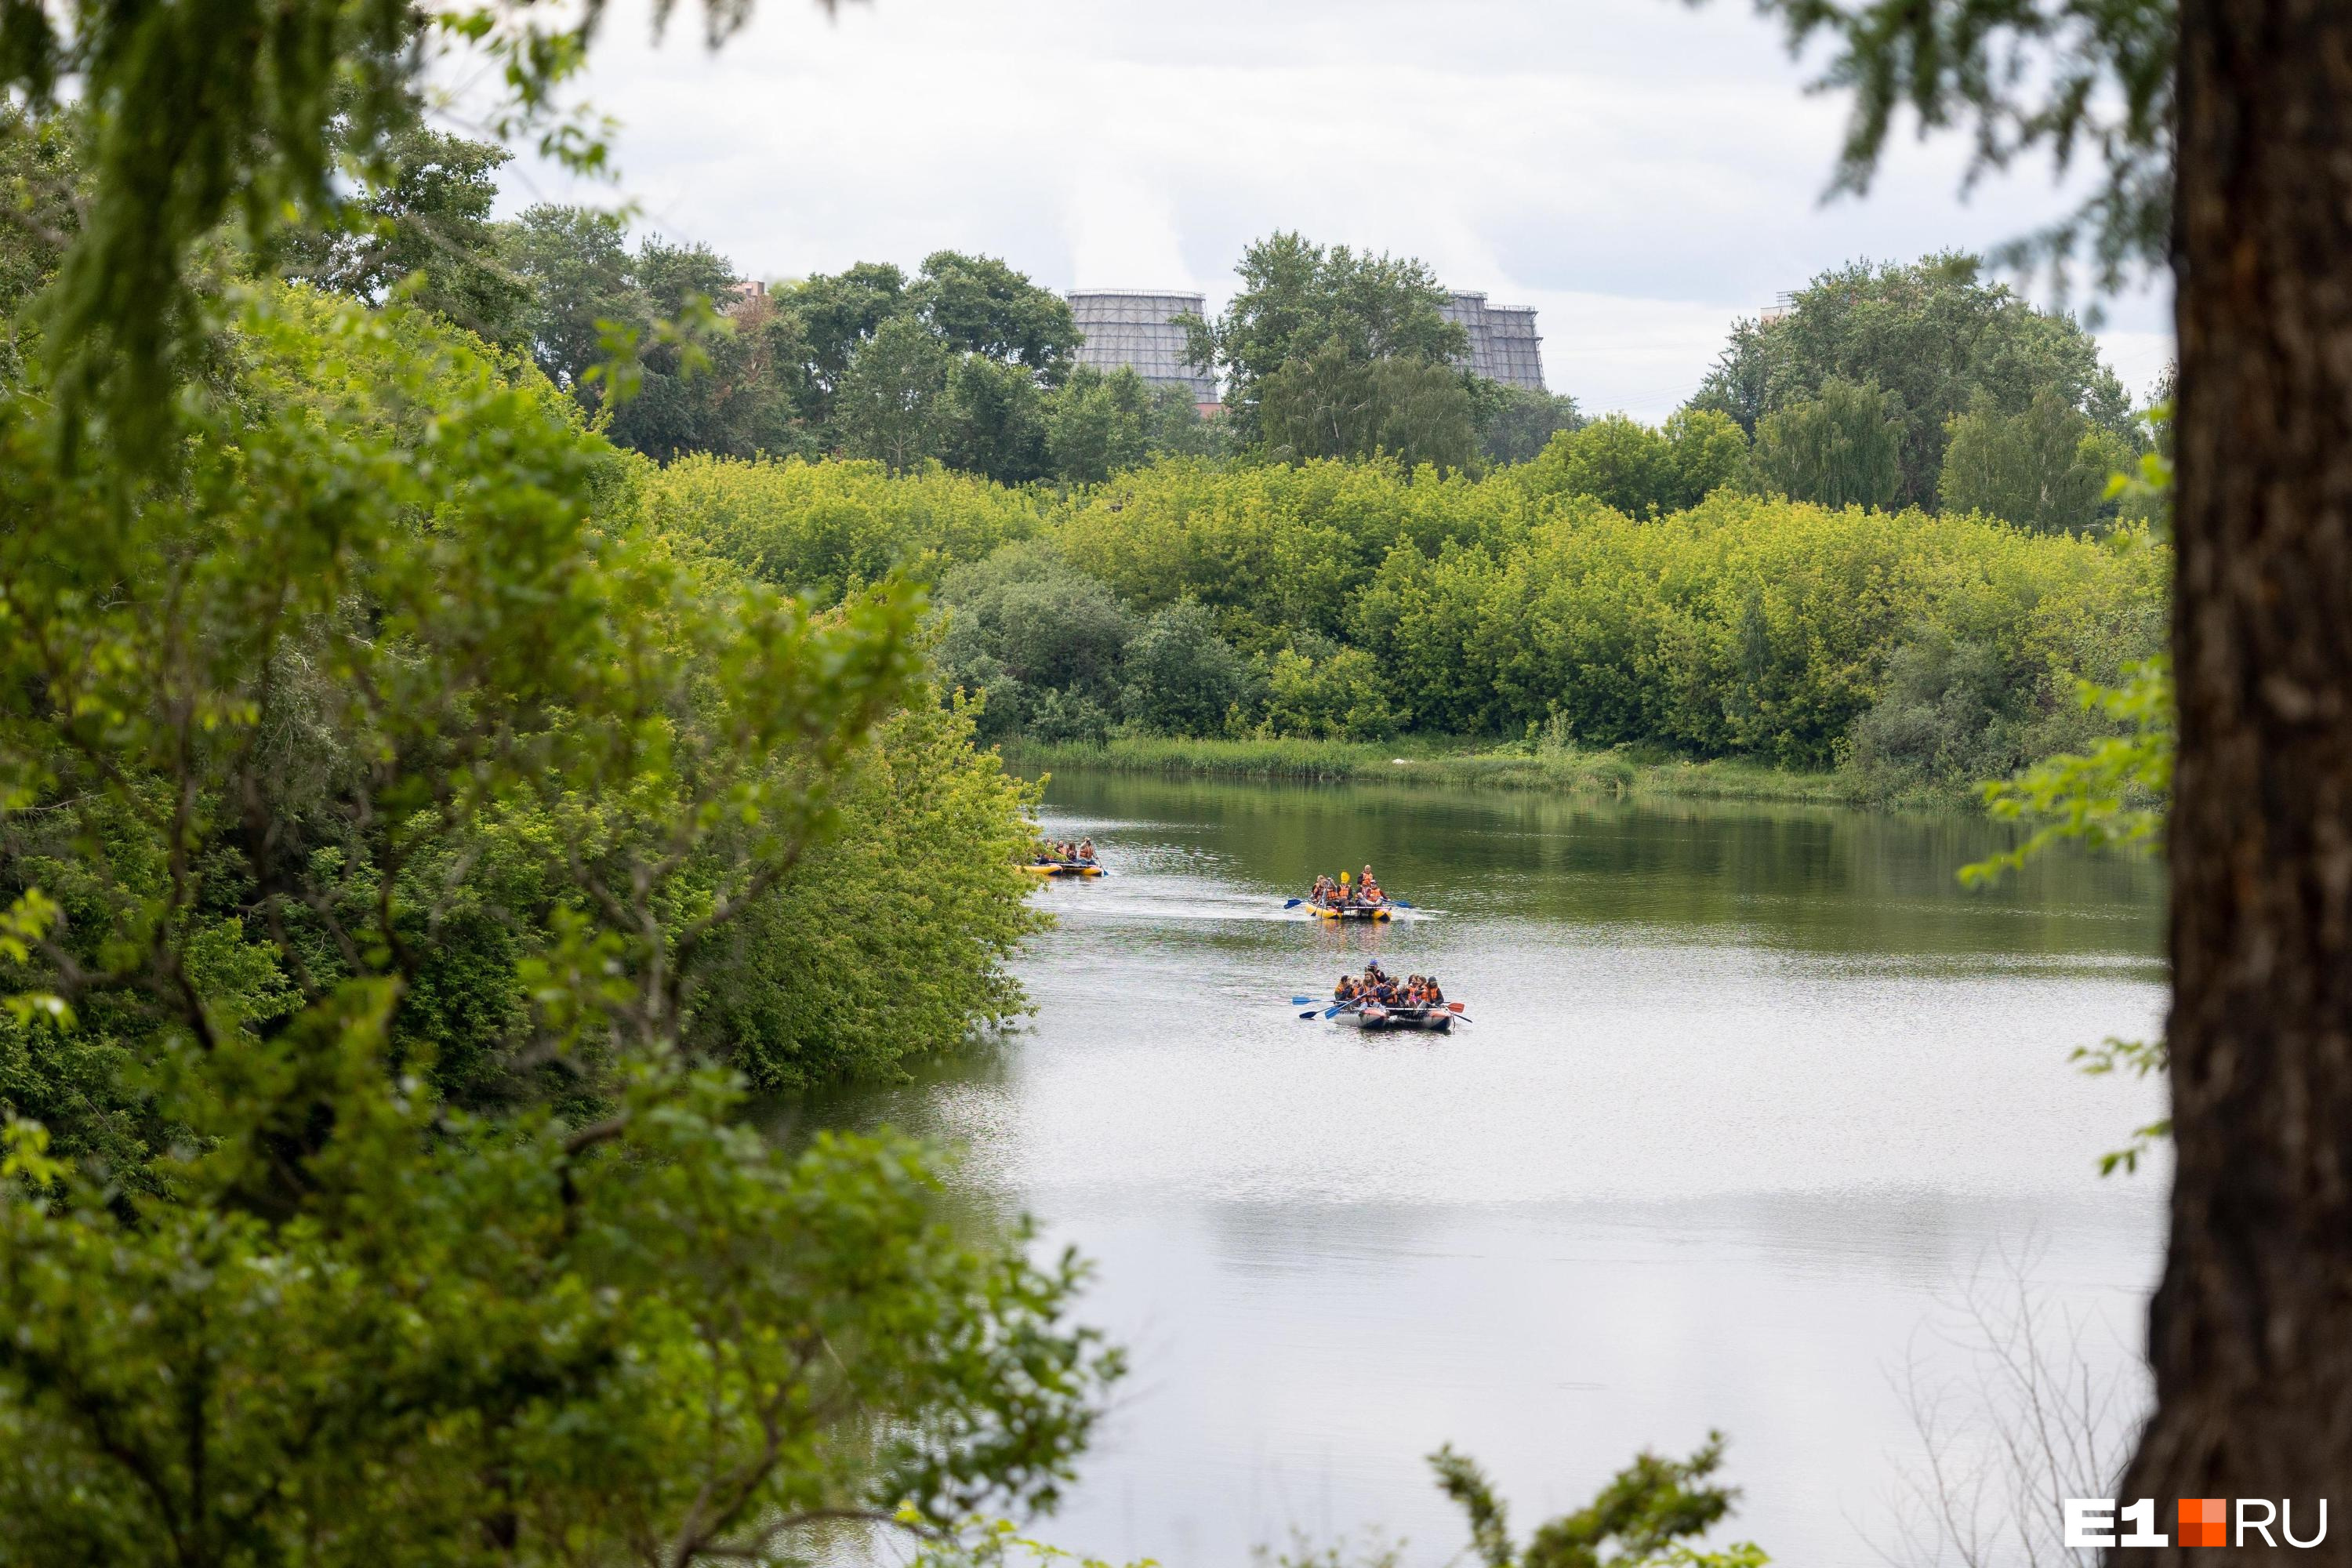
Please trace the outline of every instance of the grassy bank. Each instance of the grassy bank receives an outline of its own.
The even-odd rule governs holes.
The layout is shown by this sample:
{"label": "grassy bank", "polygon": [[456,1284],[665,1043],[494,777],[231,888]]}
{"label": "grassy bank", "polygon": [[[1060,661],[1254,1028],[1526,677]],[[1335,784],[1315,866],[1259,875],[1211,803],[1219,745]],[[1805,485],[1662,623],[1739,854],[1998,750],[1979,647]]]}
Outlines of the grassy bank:
{"label": "grassy bank", "polygon": [[1850,782],[1838,774],[1798,773],[1737,762],[1636,761],[1617,751],[1569,748],[1477,750],[1466,743],[1412,742],[1373,743],[1306,740],[1248,740],[1124,737],[1098,744],[1006,742],[1002,749],[1008,762],[1024,772],[1079,770],[1260,779],[1509,788],[1622,795],[1650,795],[1846,804],[1857,798]]}

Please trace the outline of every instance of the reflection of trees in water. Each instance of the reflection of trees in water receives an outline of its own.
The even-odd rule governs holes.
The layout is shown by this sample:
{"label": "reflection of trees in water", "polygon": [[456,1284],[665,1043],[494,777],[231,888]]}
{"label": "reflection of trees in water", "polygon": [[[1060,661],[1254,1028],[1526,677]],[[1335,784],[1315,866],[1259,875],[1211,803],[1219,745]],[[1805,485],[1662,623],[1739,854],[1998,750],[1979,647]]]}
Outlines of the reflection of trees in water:
{"label": "reflection of trees in water", "polygon": [[851,1082],[761,1100],[749,1110],[748,1120],[787,1151],[803,1148],[820,1132],[830,1131],[872,1135],[888,1131],[914,1138],[942,1152],[943,1158],[933,1164],[947,1179],[946,1211],[952,1224],[972,1227],[970,1234],[1002,1230],[1018,1221],[1019,1210],[989,1183],[966,1179],[968,1119],[957,1115],[973,1095],[1000,1093],[1008,1079],[1009,1037],[992,1034],[974,1037],[958,1053],[924,1058],[908,1067],[902,1081],[884,1084]]}
{"label": "reflection of trees in water", "polygon": [[1736,927],[1767,945],[1814,951],[1921,953],[2131,952],[2154,957],[2160,950],[2161,877],[2153,866],[2074,854],[2046,858],[2000,889],[1970,891],[1958,886],[1957,869],[2012,843],[2015,826],[1962,815],[1900,815],[1819,806],[1652,799],[1626,802],[1522,792],[1268,783],[1066,773],[1051,783],[1048,807],[1097,823],[1150,822],[1149,836],[1212,852],[1239,875],[1286,891],[1303,890],[1316,872],[1375,863],[1384,887],[1421,906],[1567,922]]}

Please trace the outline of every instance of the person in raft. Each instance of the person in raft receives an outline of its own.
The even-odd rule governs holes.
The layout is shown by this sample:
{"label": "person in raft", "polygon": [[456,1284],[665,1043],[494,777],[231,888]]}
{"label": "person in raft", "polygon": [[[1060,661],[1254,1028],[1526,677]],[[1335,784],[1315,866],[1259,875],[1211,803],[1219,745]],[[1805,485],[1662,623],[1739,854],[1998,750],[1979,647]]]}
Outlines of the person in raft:
{"label": "person in raft", "polygon": [[1383,896],[1375,879],[1370,867],[1367,864],[1363,868],[1358,882],[1359,896],[1362,903],[1369,907],[1379,905],[1383,900]]}
{"label": "person in raft", "polygon": [[1334,986],[1334,1001],[1391,1009],[1414,1011],[1447,1005],[1442,988],[1434,976],[1411,975],[1401,985],[1374,963],[1369,963],[1362,979],[1343,973]]}
{"label": "person in raft", "polygon": [[1082,840],[1076,847],[1076,857],[1082,863],[1092,864],[1096,858],[1096,850],[1092,839],[1088,837]]}
{"label": "person in raft", "polygon": [[1371,907],[1381,900],[1377,889],[1369,883],[1369,868],[1366,880],[1360,884],[1346,870],[1340,873],[1336,884],[1327,876],[1318,876],[1308,901],[1318,906],[1332,908]]}

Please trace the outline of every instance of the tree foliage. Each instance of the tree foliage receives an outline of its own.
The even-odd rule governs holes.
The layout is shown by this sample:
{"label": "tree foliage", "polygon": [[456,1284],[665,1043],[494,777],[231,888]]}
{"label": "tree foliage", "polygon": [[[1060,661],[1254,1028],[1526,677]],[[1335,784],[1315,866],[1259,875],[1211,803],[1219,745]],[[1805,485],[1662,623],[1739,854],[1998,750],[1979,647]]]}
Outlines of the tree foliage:
{"label": "tree foliage", "polygon": [[1821,274],[1774,320],[1741,321],[1693,403],[1728,413],[1760,439],[1766,416],[1824,399],[1833,381],[1870,385],[1900,398],[1899,481],[1892,496],[1897,504],[1932,506],[1936,501],[1949,421],[1983,405],[2010,416],[2025,410],[2038,395],[2052,395],[2127,442],[2137,440],[2128,396],[2099,358],[2096,342],[2071,318],[2037,310],[2002,284],[1986,282],[1976,257],[1951,252],[1897,266],[1857,262]]}
{"label": "tree foliage", "polygon": [[1652,429],[1621,414],[1610,416],[1556,435],[1522,476],[1526,484],[1538,494],[1589,496],[1630,516],[1688,510],[1721,486],[1744,483],[1748,470],[1748,442],[1735,422],[1718,411],[1685,409],[1671,415],[1663,429]]}
{"label": "tree foliage", "polygon": [[1216,633],[1212,616],[1198,604],[1185,599],[1158,611],[1144,623],[1127,653],[1124,709],[1150,731],[1182,736],[1202,736],[1223,732],[1229,710],[1243,694],[1244,668],[1234,649]]}
{"label": "tree foliage", "polygon": [[1853,109],[1832,189],[1865,194],[1898,112],[1908,108],[1926,132],[1967,125],[1973,149],[1967,182],[2045,153],[2062,174],[2086,153],[2097,166],[2097,186],[2073,213],[2006,248],[2007,259],[2047,262],[2062,282],[2079,258],[2097,289],[2108,290],[2168,264],[2174,123],[2175,9],[2167,0],[1954,0],[1924,5],[1912,0],[1762,0],[1762,8],[1783,16],[1792,54],[1826,34],[1832,48],[1816,87],[1851,94]]}
{"label": "tree foliage", "polygon": [[1476,438],[1472,398],[1465,375],[1448,366],[1397,357],[1358,359],[1336,339],[1288,361],[1256,383],[1256,415],[1267,453],[1283,460],[1391,457],[1411,468],[1427,464],[1448,469],[1464,468],[1475,454]]}
{"label": "tree foliage", "polygon": [[1480,453],[1491,463],[1502,465],[1528,462],[1539,455],[1557,433],[1577,430],[1588,422],[1573,396],[1482,381],[1473,385]]}
{"label": "tree foliage", "polygon": [[382,303],[399,289],[405,299],[505,349],[526,349],[530,340],[530,310],[535,302],[509,230],[493,221],[498,170],[512,160],[507,148],[438,132],[415,119],[388,132],[379,151],[382,169],[362,174],[359,194],[310,225],[289,230],[282,242],[284,275],[371,303]]}
{"label": "tree foliage", "polygon": [[57,463],[53,405],[15,397],[0,407],[0,478],[17,524],[0,537],[0,889],[6,892],[0,1078],[12,1122],[0,1236],[2,1562],[107,1559],[557,1562],[586,1554],[673,1563],[770,1550],[794,1519],[915,1506],[934,1521],[1049,1499],[1087,1431],[1108,1361],[1062,1317],[1076,1274],[944,1225],[923,1157],[901,1144],[840,1140],[789,1158],[737,1124],[738,1081],[694,1054],[749,980],[709,983],[716,957],[820,964],[846,955],[761,946],[762,929],[809,942],[945,865],[948,932],[869,923],[856,940],[872,975],[788,974],[836,1012],[822,1031],[765,1037],[745,1064],[774,1081],[803,1081],[943,1038],[1013,1003],[994,960],[1026,926],[1008,871],[1022,795],[971,757],[961,719],[924,700],[919,597],[887,586],[817,610],[633,518],[632,468],[528,372],[517,378],[415,312],[369,313],[297,291],[253,295],[227,345],[236,396],[194,401],[184,473],[125,492],[118,477]]}
{"label": "tree foliage", "polygon": [[1330,350],[1349,363],[1393,359],[1445,366],[1467,358],[1467,331],[1442,314],[1448,297],[1423,262],[1310,242],[1298,234],[1279,232],[1249,245],[1236,268],[1242,285],[1217,320],[1190,321],[1192,361],[1221,372],[1244,441],[1258,438],[1258,385],[1290,363]]}
{"label": "tree foliage", "polygon": [[1395,721],[1435,732],[1517,734],[1559,713],[1578,738],[1601,744],[1645,743],[1700,755],[1745,754],[1813,767],[1834,762],[1855,721],[1879,700],[1895,653],[1927,626],[1993,650],[2038,739],[2073,740],[2074,731],[2036,726],[2070,702],[2073,676],[2105,679],[2159,646],[2165,552],[2133,532],[2102,542],[2034,536],[1974,518],[1817,508],[1720,489],[1696,509],[1635,520],[1571,490],[1549,491],[1530,477],[1539,463],[1478,479],[1374,465],[1321,463],[1222,471],[1168,462],[1125,475],[1046,525],[1059,556],[1141,612],[1194,600],[1227,642],[1267,673],[1286,648],[1318,662],[1326,645],[1367,653]]}
{"label": "tree foliage", "polygon": [[2048,531],[2083,531],[2115,516],[2109,481],[2129,466],[2135,455],[2126,444],[2045,390],[2020,413],[2003,416],[1988,398],[1950,422],[1939,492],[1945,508],[1979,511],[2027,527]]}
{"label": "tree foliage", "polygon": [[1757,483],[1768,491],[1831,507],[1864,506],[1884,508],[1893,505],[1904,489],[1902,447],[1906,411],[1900,394],[1833,377],[1823,384],[1819,397],[1766,415],[1759,421],[1754,458]]}
{"label": "tree foliage", "polygon": [[1687,1459],[1673,1460],[1645,1452],[1618,1475],[1586,1507],[1540,1525],[1522,1547],[1511,1539],[1506,1506],[1476,1463],[1446,1446],[1429,1457],[1441,1488],[1464,1511],[1471,1529],[1472,1548],[1487,1568],[1763,1568],[1768,1556],[1751,1543],[1738,1543],[1720,1552],[1701,1552],[1688,1543],[1729,1515],[1738,1492],[1708,1480],[1721,1464],[1724,1444],[1720,1435],[1714,1435]]}

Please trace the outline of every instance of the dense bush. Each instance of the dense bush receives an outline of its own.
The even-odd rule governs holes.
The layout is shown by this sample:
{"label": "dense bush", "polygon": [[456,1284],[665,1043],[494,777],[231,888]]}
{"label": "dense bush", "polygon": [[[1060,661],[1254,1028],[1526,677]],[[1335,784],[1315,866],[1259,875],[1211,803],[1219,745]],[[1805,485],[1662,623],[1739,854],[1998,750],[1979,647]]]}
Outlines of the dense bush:
{"label": "dense bush", "polygon": [[1719,411],[1685,409],[1669,417],[1662,429],[1654,429],[1617,414],[1557,435],[1519,477],[1538,494],[1589,496],[1633,517],[1686,509],[1724,485],[1744,482],[1748,468],[1748,441],[1736,422]]}
{"label": "dense bush", "polygon": [[1131,720],[1150,731],[1182,736],[1204,736],[1221,732],[1244,689],[1244,668],[1233,648],[1216,634],[1212,617],[1198,604],[1186,599],[1159,611],[1146,621],[1128,653],[1124,708]]}
{"label": "dense bush", "polygon": [[976,1027],[1009,1022],[1025,1001],[1003,964],[1022,940],[1045,922],[1026,900],[1033,885],[1018,865],[1034,835],[1023,809],[1034,795],[1004,773],[993,753],[972,752],[972,715],[966,705],[920,703],[889,720],[839,790],[837,825],[771,896],[732,926],[706,968],[710,978],[696,994],[693,1039],[709,1056],[733,1062],[759,1089],[797,1089],[849,1076],[887,1077],[903,1058],[957,1047]]}
{"label": "dense bush", "polygon": [[1068,561],[1109,584],[1124,601],[1149,611],[1192,597],[1213,614],[1222,636],[1247,653],[1267,654],[1288,643],[1293,628],[1340,638],[1348,631],[1351,601],[1400,542],[1430,553],[1451,542],[1493,540],[1522,532],[1537,511],[1536,499],[1515,482],[1405,469],[1393,462],[1314,461],[1299,465],[1219,468],[1203,463],[1163,462],[1120,477],[1075,503],[1055,533]]}
{"label": "dense bush", "polygon": [[1395,720],[1429,731],[1513,733],[1559,710],[1582,742],[1650,743],[1700,756],[1743,754],[1807,767],[1832,762],[1854,719],[1876,700],[1891,653],[1923,625],[1992,647],[2039,700],[2043,675],[2105,675],[2156,647],[2161,616],[2161,551],[2132,533],[2102,542],[2038,536],[1979,519],[1822,507],[1722,491],[1693,510],[1640,521],[1581,496],[1543,497],[1515,472],[1475,482],[1374,465],[1216,473],[1176,465],[1139,471],[1073,511],[1055,534],[1064,551],[1140,606],[1194,597],[1234,644],[1271,666],[1284,650],[1317,637],[1370,654]]}
{"label": "dense bush", "polygon": [[[2034,750],[2075,674],[2102,679],[2158,646],[2163,551],[2133,530],[2098,540],[2040,534],[1975,516],[1840,508],[1753,495],[1724,478],[1748,454],[1726,416],[1697,413],[1657,431],[1607,419],[1558,437],[1537,462],[1475,479],[1385,461],[1237,467],[1163,459],[1067,499],[1003,489],[935,471],[894,479],[871,466],[683,462],[646,482],[647,513],[783,584],[832,592],[895,559],[958,563],[940,579],[949,622],[938,653],[948,686],[986,695],[982,736],[1093,741],[1115,731],[1360,738],[1398,731],[1514,736],[1557,715],[1579,742],[1821,768],[1840,760],[1858,718],[1885,697],[1896,650],[1942,637],[1994,660],[2011,694],[2001,744],[1920,746],[1899,739],[1893,708],[1867,740],[1873,768],[1927,777]],[[1892,422],[1864,388],[1818,418],[1866,417],[1876,448],[1857,452],[1828,434],[1804,449],[1885,492],[1893,481]],[[1634,517],[1589,494],[1620,481],[1647,501]],[[1937,709],[1905,664],[1903,711]],[[1816,415],[1802,406],[1767,417],[1769,435]]]}
{"label": "dense bush", "polygon": [[1072,567],[1043,540],[1014,544],[949,574],[940,588],[947,624],[937,653],[946,688],[982,695],[982,733],[992,737],[1020,730],[1060,739],[1094,738],[1109,726],[1121,700],[1126,650],[1136,631],[1134,618],[1103,583]]}
{"label": "dense bush", "polygon": [[1022,800],[924,684],[919,598],[893,583],[818,609],[644,521],[631,488],[644,463],[614,451],[538,373],[496,363],[424,317],[236,289],[212,386],[183,388],[177,467],[146,476],[91,430],[68,467],[53,396],[0,394],[0,1562],[523,1562],[758,1560],[793,1521],[913,1507],[944,1526],[979,1509],[1049,1505],[1091,1423],[1106,1361],[1065,1319],[1075,1271],[1034,1264],[1022,1239],[948,1222],[922,1152],[898,1141],[826,1138],[794,1154],[747,1128],[728,1056],[777,1084],[875,1068],[1013,1005],[997,960],[1027,922],[1012,868]]}
{"label": "dense bush", "polygon": [[961,563],[978,560],[1006,542],[1030,537],[1041,526],[1038,504],[1025,493],[935,468],[894,477],[879,463],[740,460],[697,455],[644,472],[636,490],[648,524],[673,537],[698,542],[768,583],[830,605],[858,584],[877,583],[897,569],[928,578]]}

